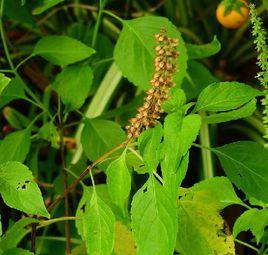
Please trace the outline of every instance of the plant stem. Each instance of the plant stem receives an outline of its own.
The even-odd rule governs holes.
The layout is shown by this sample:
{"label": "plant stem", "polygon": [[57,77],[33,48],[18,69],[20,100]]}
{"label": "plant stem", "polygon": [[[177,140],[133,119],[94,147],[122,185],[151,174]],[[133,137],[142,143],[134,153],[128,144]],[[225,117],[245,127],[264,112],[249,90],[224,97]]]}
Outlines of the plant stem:
{"label": "plant stem", "polygon": [[[207,150],[202,148],[201,151],[202,154],[203,170],[204,179],[212,178],[214,175],[214,173],[213,164],[211,151]],[[210,141],[210,137],[209,128],[208,124],[203,124],[201,125],[200,134],[200,142],[201,146],[209,147],[211,146]],[[205,115],[205,113],[204,112],[200,112],[200,115]]]}
{"label": "plant stem", "polygon": [[[63,177],[64,193],[66,194],[65,197],[64,201],[65,211],[65,217],[68,218],[69,218],[70,211],[69,213],[69,207],[68,190],[67,192],[68,186],[68,174],[66,170],[65,151],[64,141],[63,137],[64,123],[61,117],[61,111],[60,104],[61,106],[60,99],[59,98],[58,107],[58,117],[59,121],[60,139],[60,152],[62,168]],[[65,222],[65,226],[66,246],[66,254],[69,255],[71,254],[71,250],[70,233],[70,224],[69,220],[66,220]]]}
{"label": "plant stem", "polygon": [[30,55],[21,61],[15,68],[16,72],[20,66],[21,66],[29,60],[35,55],[32,54]]}
{"label": "plant stem", "polygon": [[255,247],[254,247],[249,244],[237,239],[235,239],[235,242],[245,246],[257,252],[258,254],[259,250]]}

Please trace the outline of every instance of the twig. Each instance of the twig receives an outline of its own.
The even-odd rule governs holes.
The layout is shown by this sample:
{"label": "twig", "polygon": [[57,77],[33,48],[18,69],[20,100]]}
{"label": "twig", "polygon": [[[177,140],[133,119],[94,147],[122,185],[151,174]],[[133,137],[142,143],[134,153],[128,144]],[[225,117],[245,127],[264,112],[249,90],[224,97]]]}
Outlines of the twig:
{"label": "twig", "polygon": [[31,233],[31,250],[34,254],[36,250],[36,229],[38,224],[36,223],[32,223],[31,226],[32,226]]}
{"label": "twig", "polygon": [[83,180],[83,179],[94,167],[100,163],[110,155],[121,148],[122,148],[131,141],[130,140],[130,139],[116,146],[106,153],[101,156],[97,159],[83,171],[77,179],[70,185],[67,188],[61,195],[54,200],[47,209],[49,211],[51,211],[64,197],[65,199],[66,194],[76,187],[79,183],[79,182]]}

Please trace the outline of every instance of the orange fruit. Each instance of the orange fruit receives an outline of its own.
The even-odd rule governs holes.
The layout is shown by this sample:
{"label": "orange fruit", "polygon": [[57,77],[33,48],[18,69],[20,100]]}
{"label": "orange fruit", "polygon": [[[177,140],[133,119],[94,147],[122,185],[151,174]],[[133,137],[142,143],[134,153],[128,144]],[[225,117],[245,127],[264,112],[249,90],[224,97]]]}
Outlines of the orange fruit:
{"label": "orange fruit", "polygon": [[216,11],[216,15],[217,19],[221,25],[227,28],[231,29],[235,29],[239,28],[248,21],[249,17],[249,11],[248,4],[246,1],[242,0],[235,0],[238,1],[234,5],[235,8],[233,8],[230,10],[227,9],[231,6],[226,6],[223,0],[218,6]]}

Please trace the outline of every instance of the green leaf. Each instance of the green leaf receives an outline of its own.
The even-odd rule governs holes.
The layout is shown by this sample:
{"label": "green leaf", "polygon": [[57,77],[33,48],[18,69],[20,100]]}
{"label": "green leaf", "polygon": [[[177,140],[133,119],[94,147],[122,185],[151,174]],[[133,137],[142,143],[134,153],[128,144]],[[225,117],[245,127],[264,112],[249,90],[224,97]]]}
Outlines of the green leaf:
{"label": "green leaf", "polygon": [[110,208],[98,197],[96,192],[93,192],[91,199],[88,190],[84,188],[83,196],[79,203],[76,215],[79,219],[76,220],[76,226],[80,235],[85,243],[87,248],[87,253],[90,254],[107,255],[111,255],[113,249],[114,243],[114,238],[115,218]]}
{"label": "green leaf", "polygon": [[[0,242],[0,249],[4,250],[8,250],[14,248],[18,247],[17,246],[21,241],[28,232],[29,234],[29,229],[25,228],[32,223],[37,223],[40,221],[39,220],[32,218],[23,218],[18,221],[1,237]],[[18,254],[16,253],[15,253],[13,254]]]}
{"label": "green leaf", "polygon": [[3,91],[9,83],[11,79],[5,76],[4,74],[0,73],[0,95],[1,95]]}
{"label": "green leaf", "polygon": [[89,57],[96,52],[94,50],[79,41],[69,37],[65,36],[50,35],[42,38],[36,43],[33,54],[39,55],[48,61],[55,65],[68,65],[85,59]]}
{"label": "green leaf", "polygon": [[173,254],[176,239],[177,227],[177,216],[175,204],[171,200],[164,187],[159,184],[153,177],[150,177],[146,183],[135,195],[133,199],[131,212],[132,218],[132,227],[137,248],[137,254],[142,255],[149,255],[162,254],[169,255]]}
{"label": "green leaf", "polygon": [[268,159],[268,150],[262,146],[254,142],[246,141],[242,141],[233,143],[224,146],[212,149],[212,150],[218,157],[228,178],[239,188],[243,191],[246,195],[254,197],[267,203],[268,199],[267,195],[268,193],[268,165],[263,163]]}
{"label": "green leaf", "polygon": [[264,5],[267,10],[268,8],[268,0],[263,0],[263,5]]}
{"label": "green leaf", "polygon": [[247,117],[252,115],[256,109],[256,99],[254,99],[239,108],[234,110],[225,112],[212,114],[210,115],[206,115],[202,116],[202,122],[208,124],[220,123],[243,118]]}
{"label": "green leaf", "polygon": [[[84,128],[82,132],[81,139],[82,146],[85,153],[88,158],[92,161],[96,160],[99,157],[114,147],[120,144],[126,140],[126,136],[124,132],[118,124],[114,122],[105,120],[97,119],[86,119]],[[112,154],[111,157],[113,157],[120,154],[119,150],[118,152]]]}
{"label": "green leaf", "polygon": [[199,62],[198,61],[190,60],[188,63],[187,74],[183,81],[182,86],[181,86],[185,93],[186,93],[186,98],[189,100],[187,101],[192,100],[197,98],[202,90],[209,85],[219,80],[216,77],[212,75],[209,69]]}
{"label": "green leaf", "polygon": [[0,255],[34,255],[34,253],[30,252],[30,251],[19,248],[12,248],[14,249],[6,250],[3,252],[4,253]]}
{"label": "green leaf", "polygon": [[211,43],[200,45],[196,45],[187,43],[186,46],[189,59],[200,59],[209,57],[214,55],[220,51],[221,47],[221,45],[216,36],[214,36],[213,41],[209,42]]}
{"label": "green leaf", "polygon": [[215,199],[215,200],[219,202],[220,208],[221,209],[223,209],[228,206],[234,204],[239,204],[243,206],[244,204],[241,200],[236,194],[232,185],[228,178],[224,177],[213,177],[215,178],[210,178],[206,180],[200,182],[191,187],[191,191],[203,191],[210,192],[211,194]]}
{"label": "green leaf", "polygon": [[126,151],[124,151],[122,155],[111,163],[106,171],[107,179],[107,186],[109,194],[113,203],[119,207],[124,215],[126,215],[128,203],[128,200],[131,188],[131,177],[126,162]]}
{"label": "green leaf", "polygon": [[5,118],[10,125],[14,128],[20,130],[18,129],[23,129],[28,127],[30,123],[30,120],[23,114],[13,108],[7,106],[3,109],[3,113]]}
{"label": "green leaf", "polygon": [[161,168],[165,185],[170,192],[176,197],[179,186],[180,179],[176,178],[179,167],[181,163],[182,157],[186,155],[192,144],[192,143],[196,138],[199,132],[201,124],[201,119],[199,115],[189,115],[183,118],[182,117],[181,113],[173,113],[168,115],[165,119],[164,130],[164,143],[163,152],[164,156],[161,164]]}
{"label": "green leaf", "polygon": [[166,28],[169,37],[179,39],[179,43],[178,50],[181,54],[177,59],[177,63],[179,70],[175,75],[174,80],[179,86],[185,74],[187,63],[187,55],[185,46],[182,38],[177,28],[167,19],[162,17],[148,16],[130,20],[123,20],[123,29],[116,44],[114,52],[114,58],[116,63],[125,77],[136,85],[143,89],[146,89],[150,87],[150,81],[152,78],[154,70],[153,60],[155,56],[155,49],[156,44],[154,35],[158,33],[161,28]]}
{"label": "green leaf", "polygon": [[46,123],[39,129],[38,136],[41,138],[50,142],[52,146],[52,147],[58,149],[59,147],[59,142],[58,144],[59,138],[59,136],[56,128],[53,122],[54,121],[51,121]]}
{"label": "green leaf", "polygon": [[17,99],[25,99],[26,97],[23,87],[24,87],[24,83],[22,79],[18,76],[17,76],[13,78],[12,78],[8,85],[9,86],[4,87],[0,94],[0,108],[7,104],[11,101]]}
{"label": "green leaf", "polygon": [[31,129],[27,127],[27,129],[19,131],[13,132],[6,136],[0,145],[0,164],[9,161],[15,161],[24,162],[28,153],[30,149],[31,142],[30,137],[31,133]]}
{"label": "green leaf", "polygon": [[32,172],[24,165],[19,162],[10,161],[0,165],[0,193],[2,196],[5,203],[10,207],[24,212],[30,214],[38,215],[43,216],[49,218],[49,214],[46,209],[43,201],[42,196],[37,184],[33,180]]}
{"label": "green leaf", "polygon": [[215,83],[210,85],[203,90],[200,95],[197,102],[196,107],[195,106],[196,111],[202,110],[213,111],[226,111],[234,109],[239,107],[248,102],[257,96],[261,95],[261,92],[246,85],[242,83],[236,82],[221,82],[219,83]]}
{"label": "green leaf", "polygon": [[218,204],[210,193],[205,191],[197,191],[193,192],[190,192],[182,197],[179,201],[178,216],[178,229],[176,250],[180,252],[183,255],[212,255],[216,254],[221,255],[227,255],[225,254],[235,255],[234,241],[232,236],[225,233],[224,228],[224,222],[220,215]]}
{"label": "green leaf", "polygon": [[162,110],[163,108],[165,112],[170,113],[178,111],[182,108],[182,106],[186,104],[186,96],[184,92],[185,91],[181,89],[177,86],[174,87],[170,89],[172,90],[169,91],[169,96],[171,97],[162,104]]}
{"label": "green leaf", "polygon": [[139,150],[143,159],[148,173],[151,173],[155,171],[157,166],[159,162],[159,151],[160,145],[162,138],[162,128],[161,124],[159,124],[155,127],[147,130],[141,134],[138,140],[139,148]]}
{"label": "green leaf", "polygon": [[76,65],[70,66],[65,68],[61,73],[57,75],[56,79],[52,86],[54,90],[56,90],[66,107],[65,111],[68,112],[78,109],[84,104],[85,100],[88,96],[91,88],[93,77],[93,73],[90,67],[85,65]]}
{"label": "green leaf", "polygon": [[246,211],[237,219],[234,225],[233,232],[234,237],[236,238],[239,233],[243,231],[248,231],[249,229],[256,238],[258,244],[264,235],[266,226],[268,226],[268,209],[262,209],[260,210],[255,208]]}
{"label": "green leaf", "polygon": [[41,0],[41,4],[39,4],[39,6],[35,8],[32,12],[33,15],[38,15],[42,13],[52,7],[58,4],[59,3],[63,2],[65,0]]}

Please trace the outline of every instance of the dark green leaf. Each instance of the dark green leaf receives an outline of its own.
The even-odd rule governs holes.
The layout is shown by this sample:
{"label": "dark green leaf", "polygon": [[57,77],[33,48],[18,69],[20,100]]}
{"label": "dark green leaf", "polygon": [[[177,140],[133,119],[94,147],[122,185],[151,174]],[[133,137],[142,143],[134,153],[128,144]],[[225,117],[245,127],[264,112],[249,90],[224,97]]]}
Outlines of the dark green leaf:
{"label": "dark green leaf", "polygon": [[225,111],[232,110],[241,106],[248,102],[257,96],[261,95],[261,92],[245,84],[237,82],[221,82],[219,83],[215,83],[210,85],[204,89],[201,93],[199,97],[195,108],[198,112],[200,110],[215,111]]}
{"label": "dark green leaf", "polygon": [[14,249],[6,250],[3,252],[4,253],[0,255],[33,255],[35,254],[27,250],[24,250],[20,248],[12,248]]}
{"label": "dark green leaf", "polygon": [[159,124],[155,127],[147,130],[143,132],[140,136],[138,140],[139,148],[140,153],[143,158],[148,173],[151,173],[155,171],[157,166],[159,162],[159,151],[160,145],[162,138],[162,133],[163,133],[161,124]]}
{"label": "dark green leaf", "polygon": [[92,71],[90,67],[85,65],[76,65],[74,66],[70,66],[65,68],[61,73],[57,75],[56,79],[52,86],[56,90],[66,107],[65,111],[69,112],[78,109],[82,106],[90,91],[92,83],[93,75]]}
{"label": "dark green leaf", "polygon": [[212,150],[219,158],[223,167],[225,172],[230,180],[248,196],[252,196],[267,203],[268,201],[268,165],[263,163],[268,159],[268,150],[262,146],[254,142],[246,141],[242,141],[233,143],[224,146],[212,149]]}
{"label": "dark green leaf", "polygon": [[50,35],[43,38],[39,40],[35,46],[33,53],[41,56],[45,59],[53,64],[58,65],[68,65],[85,59],[89,57],[96,52],[93,49],[78,41],[72,38],[66,36],[62,36]]}
{"label": "dark green leaf", "polygon": [[0,95],[1,95],[3,91],[9,83],[11,79],[5,76],[4,74],[0,73]]}
{"label": "dark green leaf", "polygon": [[18,162],[9,161],[9,162],[0,165],[0,193],[2,196],[4,201],[9,207],[17,209],[29,214],[39,215],[46,217],[50,217],[46,209],[43,201],[42,196],[37,184],[34,182],[32,174],[28,167]]}
{"label": "dark green leaf", "polygon": [[149,255],[162,254],[169,255],[173,254],[176,239],[177,227],[177,216],[175,204],[171,200],[164,187],[159,184],[153,177],[150,177],[146,183],[135,195],[133,199],[131,212],[132,218],[132,226],[135,240],[137,247],[137,254],[142,255]]}
{"label": "dark green leaf", "polygon": [[154,69],[153,61],[155,54],[154,49],[156,45],[154,35],[160,32],[160,28],[166,28],[168,36],[170,37],[179,39],[178,51],[181,53],[177,60],[177,64],[180,70],[174,77],[174,80],[179,86],[186,72],[187,58],[186,49],[182,38],[176,27],[166,18],[153,16],[148,16],[131,20],[127,20],[123,21],[123,29],[117,42],[114,52],[114,59],[125,77],[136,85],[143,89],[149,88]]}
{"label": "dark green leaf", "polygon": [[255,208],[246,211],[237,219],[234,225],[233,232],[234,237],[237,237],[238,234],[243,231],[248,231],[249,229],[256,238],[258,244],[260,241],[263,236],[265,232],[265,229],[268,225],[268,209],[262,209],[260,210]]}
{"label": "dark green leaf", "polygon": [[187,52],[190,60],[191,59],[200,59],[209,57],[219,52],[221,48],[221,45],[216,36],[214,36],[213,41],[210,42],[210,43],[202,45],[186,44]]}
{"label": "dark green leaf", "polygon": [[52,7],[58,4],[59,3],[63,2],[65,0],[41,0],[41,4],[32,11],[33,15],[38,15],[42,13]]}
{"label": "dark green leaf", "polygon": [[41,138],[50,142],[52,146],[53,147],[57,149],[58,147],[59,149],[59,136],[56,128],[52,121],[46,123],[39,129],[38,136]]}

